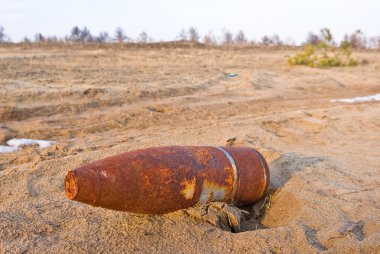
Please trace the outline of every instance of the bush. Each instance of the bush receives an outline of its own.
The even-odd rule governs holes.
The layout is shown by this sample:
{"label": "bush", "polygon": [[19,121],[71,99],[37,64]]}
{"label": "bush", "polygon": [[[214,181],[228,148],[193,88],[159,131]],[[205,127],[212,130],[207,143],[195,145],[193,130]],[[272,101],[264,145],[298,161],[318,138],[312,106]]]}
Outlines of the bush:
{"label": "bush", "polygon": [[321,30],[321,40],[314,45],[310,43],[304,45],[303,51],[288,59],[288,63],[291,65],[303,65],[311,67],[327,67],[350,66],[354,66],[358,65],[358,61],[357,61],[351,57],[351,45],[349,41],[343,41],[339,47],[336,47],[334,42],[333,37],[329,29],[325,28]]}

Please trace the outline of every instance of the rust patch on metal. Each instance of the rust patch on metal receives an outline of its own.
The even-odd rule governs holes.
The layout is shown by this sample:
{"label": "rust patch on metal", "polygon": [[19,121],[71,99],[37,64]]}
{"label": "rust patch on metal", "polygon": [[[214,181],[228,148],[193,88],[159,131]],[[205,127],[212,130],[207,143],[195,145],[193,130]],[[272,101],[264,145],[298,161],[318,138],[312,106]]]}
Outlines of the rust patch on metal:
{"label": "rust patch on metal", "polygon": [[184,179],[181,183],[181,184],[183,187],[182,191],[181,189],[181,194],[187,199],[192,199],[194,195],[196,183],[196,180],[194,176],[192,180]]}
{"label": "rust patch on metal", "polygon": [[225,201],[226,189],[226,187],[212,182],[205,179],[202,186],[202,190],[199,201],[200,204],[204,204],[209,203],[215,201]]}
{"label": "rust patch on metal", "polygon": [[209,152],[207,151],[209,150],[204,149],[200,149],[196,151],[195,155],[198,161],[203,164],[208,164],[212,157],[211,156]]}

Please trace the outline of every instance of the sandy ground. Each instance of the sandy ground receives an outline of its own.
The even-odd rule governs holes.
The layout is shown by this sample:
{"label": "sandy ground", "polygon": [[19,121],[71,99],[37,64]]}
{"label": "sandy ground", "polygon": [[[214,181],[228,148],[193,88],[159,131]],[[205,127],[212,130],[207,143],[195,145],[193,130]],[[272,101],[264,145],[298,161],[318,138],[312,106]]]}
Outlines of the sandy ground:
{"label": "sandy ground", "polygon": [[[285,58],[297,51],[289,49],[266,49],[136,48],[113,49],[109,48],[43,48],[1,47],[0,55],[0,145],[12,138],[26,138],[58,141],[51,148],[40,149],[36,146],[28,146],[16,152],[0,154],[0,253],[39,253],[43,252],[66,253],[156,253],[318,253],[380,253],[380,102],[342,103],[329,101],[333,99],[370,95],[380,93],[380,52],[357,52],[353,56],[368,63],[352,68],[313,69],[305,67],[288,67]],[[161,216],[132,214],[96,208],[68,200],[62,187],[66,172],[87,162],[135,149],[162,145],[225,145],[230,138],[236,138],[232,145],[254,147],[265,155],[271,170],[271,194],[265,201],[266,210],[257,220],[261,223],[246,222],[239,233],[216,226],[204,219],[192,217],[188,211],[180,211]],[[225,77],[228,72],[238,73],[236,78]],[[254,215],[253,207],[245,209]]]}

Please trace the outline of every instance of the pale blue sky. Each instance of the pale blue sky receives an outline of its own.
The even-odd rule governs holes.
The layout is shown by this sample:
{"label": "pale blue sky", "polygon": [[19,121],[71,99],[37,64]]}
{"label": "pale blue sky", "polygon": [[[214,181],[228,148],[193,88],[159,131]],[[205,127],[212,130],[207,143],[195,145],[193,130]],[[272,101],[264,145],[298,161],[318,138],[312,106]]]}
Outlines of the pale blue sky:
{"label": "pale blue sky", "polygon": [[140,32],[145,31],[156,40],[174,40],[181,29],[195,26],[202,36],[210,31],[215,35],[219,36],[224,28],[233,32],[243,30],[248,38],[258,40],[264,35],[277,33],[284,40],[291,36],[296,42],[302,42],[309,31],[318,32],[321,27],[329,27],[337,39],[341,39],[344,33],[350,33],[360,28],[368,36],[380,36],[380,0],[293,0],[289,1],[277,0],[235,0],[231,1],[221,0],[194,0],[190,1],[170,0],[138,0],[134,1],[110,0],[105,1],[91,0],[0,0],[0,25],[4,27],[6,33],[15,41],[21,40],[25,36],[33,38],[35,33],[40,32],[45,35],[56,35],[60,37],[68,34],[73,26],[87,26],[93,34],[97,34],[101,31],[108,31],[112,36],[117,26],[123,27],[129,37],[136,38]]}

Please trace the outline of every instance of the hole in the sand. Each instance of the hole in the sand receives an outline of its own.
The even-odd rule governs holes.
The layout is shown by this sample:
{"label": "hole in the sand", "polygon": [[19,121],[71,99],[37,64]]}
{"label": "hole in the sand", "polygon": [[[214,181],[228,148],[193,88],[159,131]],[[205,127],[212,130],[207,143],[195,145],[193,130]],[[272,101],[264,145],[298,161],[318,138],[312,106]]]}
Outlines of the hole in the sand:
{"label": "hole in the sand", "polygon": [[325,159],[318,157],[302,157],[292,153],[290,154],[285,154],[270,163],[269,167],[271,174],[271,182],[270,189],[265,197],[252,206],[242,207],[237,207],[222,203],[215,202],[203,207],[195,207],[187,209],[186,213],[192,217],[209,223],[223,230],[237,233],[242,232],[283,226],[291,224],[299,217],[301,209],[301,203],[293,192],[282,187],[298,173],[313,165],[323,162]]}
{"label": "hole in the sand", "polygon": [[242,220],[241,224],[241,228],[239,232],[250,231],[261,229],[265,229],[288,225],[298,217],[300,209],[300,204],[296,197],[292,193],[285,191],[279,188],[269,190],[266,196],[258,202],[252,206],[244,207],[240,208],[248,212],[249,216]]}
{"label": "hole in the sand", "polygon": [[268,228],[267,226],[261,223],[262,220],[265,216],[265,211],[270,203],[271,197],[275,192],[271,190],[265,197],[252,206],[238,207],[224,203],[220,202],[214,202],[206,205],[193,207],[190,208],[185,211],[189,216],[195,219],[198,219],[204,222],[207,222],[225,231],[229,231],[235,233],[255,230]]}
{"label": "hole in the sand", "polygon": [[243,207],[241,208],[249,213],[249,215],[246,219],[241,222],[241,231],[239,232],[251,231],[261,229],[265,229],[269,228],[268,226],[262,223],[262,222],[265,217],[267,211],[270,207],[271,205],[271,201],[273,197],[276,193],[275,189],[268,191],[267,195],[255,204],[251,206]]}

